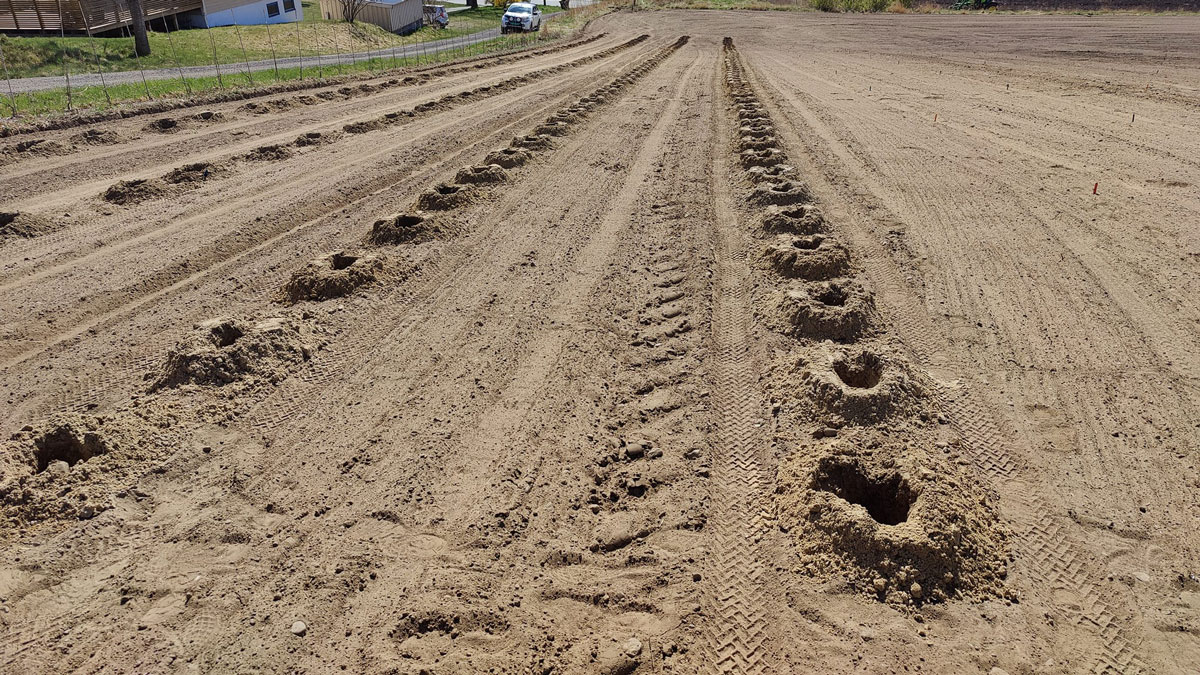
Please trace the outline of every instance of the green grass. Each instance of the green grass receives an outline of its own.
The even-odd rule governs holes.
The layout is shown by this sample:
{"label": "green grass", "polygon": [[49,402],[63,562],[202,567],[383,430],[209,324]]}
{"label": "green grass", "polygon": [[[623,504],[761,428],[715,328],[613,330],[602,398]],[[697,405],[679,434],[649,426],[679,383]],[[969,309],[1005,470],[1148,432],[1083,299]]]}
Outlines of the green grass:
{"label": "green grass", "polygon": [[[275,52],[278,57],[296,56],[299,48],[305,56],[383,49],[432,40],[457,37],[498,26],[501,9],[489,7],[452,13],[448,29],[425,28],[406,36],[399,36],[360,21],[353,25],[321,19],[318,5],[305,2],[303,6],[306,19],[301,23],[186,30],[165,32],[158,21],[160,31],[150,32],[151,56],[135,59],[132,37],[109,38],[0,36],[0,45],[11,77],[62,76],[65,67],[72,73],[114,72],[213,64],[215,46],[217,62],[222,65],[251,60],[269,60]],[[546,7],[545,12],[559,11],[557,7]]]}
{"label": "green grass", "polygon": [[[231,66],[229,71],[223,71],[222,77],[188,77],[185,83],[178,78],[167,80],[150,80],[145,83],[109,85],[108,94],[114,103],[110,104],[102,87],[88,87],[71,90],[70,109],[104,110],[115,105],[149,100],[176,99],[206,92],[260,87],[301,78],[308,80],[326,79],[343,75],[372,73],[381,74],[393,69],[432,64],[517,49],[535,39],[546,42],[558,36],[551,34],[525,36],[519,35],[499,37],[454,50],[405,59],[385,57],[356,63],[344,63],[340,66],[326,65],[319,69],[315,65],[305,65],[302,74],[299,68],[280,69],[277,77],[273,70],[246,73]],[[16,113],[24,117],[57,113],[68,110],[68,94],[64,88],[16,95]],[[11,99],[0,90],[0,114],[13,114]]]}

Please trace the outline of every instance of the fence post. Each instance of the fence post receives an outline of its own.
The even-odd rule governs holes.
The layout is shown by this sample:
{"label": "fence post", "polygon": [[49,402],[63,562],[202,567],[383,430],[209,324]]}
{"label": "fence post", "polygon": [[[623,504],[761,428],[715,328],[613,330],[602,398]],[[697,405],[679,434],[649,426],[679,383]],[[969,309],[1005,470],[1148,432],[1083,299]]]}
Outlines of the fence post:
{"label": "fence post", "polygon": [[335,50],[335,63],[337,67],[338,76],[342,74],[341,62],[342,63],[340,48],[336,28],[332,30],[333,35],[333,39]]}
{"label": "fence post", "polygon": [[67,59],[67,55],[65,41],[65,23],[61,9],[61,0],[57,3],[60,26],[60,38],[63,38],[62,49],[63,69],[67,93],[67,111],[72,110],[72,96]]}
{"label": "fence post", "polygon": [[17,108],[15,96],[13,92],[12,84],[3,51],[2,45],[0,45],[0,64],[3,68],[5,77],[10,95],[11,105],[13,112],[12,116],[14,119],[17,115]]}
{"label": "fence post", "polygon": [[186,91],[189,96],[191,95],[190,85],[187,80],[178,61],[175,48],[174,47],[170,29],[165,16],[163,18],[164,27],[171,51],[173,61],[174,61]]}
{"label": "fence post", "polygon": [[302,82],[304,78],[303,69],[303,57],[301,43],[300,22],[296,22],[296,36],[299,64],[299,76]]}
{"label": "fence post", "polygon": [[211,32],[211,28],[206,27],[206,31],[210,39],[210,43],[212,51],[219,87],[223,90],[223,79],[221,73],[214,39]]}
{"label": "fence post", "polygon": [[243,65],[246,76],[250,85],[253,85],[253,80],[249,68],[248,57],[244,46],[244,42],[240,33],[240,28],[238,24],[234,23],[236,33],[238,37],[240,46],[243,53]]}
{"label": "fence post", "polygon": [[311,29],[315,36],[314,43],[316,46],[316,57],[318,64],[318,79],[323,80],[323,64],[320,51],[319,35],[317,34],[317,30],[314,23]]}
{"label": "fence post", "polygon": [[270,24],[266,23],[266,29],[268,40],[272,55],[272,59],[274,71],[274,78],[277,83],[279,79],[277,60],[275,48],[274,48],[270,30]]}

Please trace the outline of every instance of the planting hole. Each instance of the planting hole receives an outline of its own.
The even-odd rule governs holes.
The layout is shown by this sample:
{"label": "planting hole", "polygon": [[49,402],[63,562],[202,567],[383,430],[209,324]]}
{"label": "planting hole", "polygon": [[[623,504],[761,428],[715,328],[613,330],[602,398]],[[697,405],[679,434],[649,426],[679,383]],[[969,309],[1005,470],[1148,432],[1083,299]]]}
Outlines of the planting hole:
{"label": "planting hole", "polygon": [[446,195],[451,195],[457,193],[461,188],[455,185],[438,185],[435,189],[439,194]]}
{"label": "planting hole", "polygon": [[792,243],[795,248],[806,250],[815,250],[822,244],[823,238],[819,236],[815,236],[811,237],[807,237],[794,239]]}
{"label": "planting hole", "polygon": [[864,507],[873,520],[883,525],[896,525],[906,521],[911,507],[916,498],[904,479],[896,473],[883,478],[868,477],[857,464],[825,461],[818,470],[813,483],[816,489],[831,493],[850,503]]}
{"label": "planting hole", "polygon": [[833,368],[842,382],[851,387],[865,389],[875,387],[880,381],[883,371],[883,365],[878,355],[868,352],[862,352],[852,358],[844,358],[834,361]]}
{"label": "planting hole", "polygon": [[227,347],[233,344],[244,335],[243,331],[236,325],[231,322],[223,322],[212,327],[210,337],[214,345],[219,348]]}
{"label": "planting hole", "polygon": [[827,306],[844,306],[848,298],[847,292],[839,286],[831,285],[820,290],[815,296],[816,300]]}
{"label": "planting hole", "polygon": [[331,256],[331,264],[333,270],[343,270],[349,267],[357,261],[359,257],[351,255],[336,253]]}
{"label": "planting hole", "polygon": [[81,439],[74,431],[67,427],[59,427],[47,433],[35,442],[36,452],[37,472],[45,471],[53,462],[63,461],[72,467],[79,462],[87,460],[98,454],[102,454],[105,450],[98,435],[86,432]]}

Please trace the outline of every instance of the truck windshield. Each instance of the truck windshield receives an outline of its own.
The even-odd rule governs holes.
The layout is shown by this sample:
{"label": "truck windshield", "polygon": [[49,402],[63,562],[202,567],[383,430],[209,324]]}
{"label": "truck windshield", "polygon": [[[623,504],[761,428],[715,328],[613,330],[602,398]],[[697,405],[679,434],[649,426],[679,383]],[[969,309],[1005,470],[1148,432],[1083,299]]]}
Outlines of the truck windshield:
{"label": "truck windshield", "polygon": [[509,8],[508,13],[515,14],[530,14],[531,12],[530,7],[522,7],[514,6]]}

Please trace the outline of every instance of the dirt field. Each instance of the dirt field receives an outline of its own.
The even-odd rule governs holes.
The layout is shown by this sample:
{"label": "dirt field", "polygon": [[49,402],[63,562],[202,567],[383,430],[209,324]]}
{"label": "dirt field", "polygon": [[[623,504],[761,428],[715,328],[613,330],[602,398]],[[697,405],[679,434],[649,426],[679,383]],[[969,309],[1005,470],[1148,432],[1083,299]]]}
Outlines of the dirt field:
{"label": "dirt field", "polygon": [[819,16],[775,13],[621,12],[599,20],[579,40],[532,55],[483,60],[465,67],[7,139],[0,148],[0,533],[0,672],[731,673],[1198,673],[1200,651],[1200,42],[1196,17]]}

